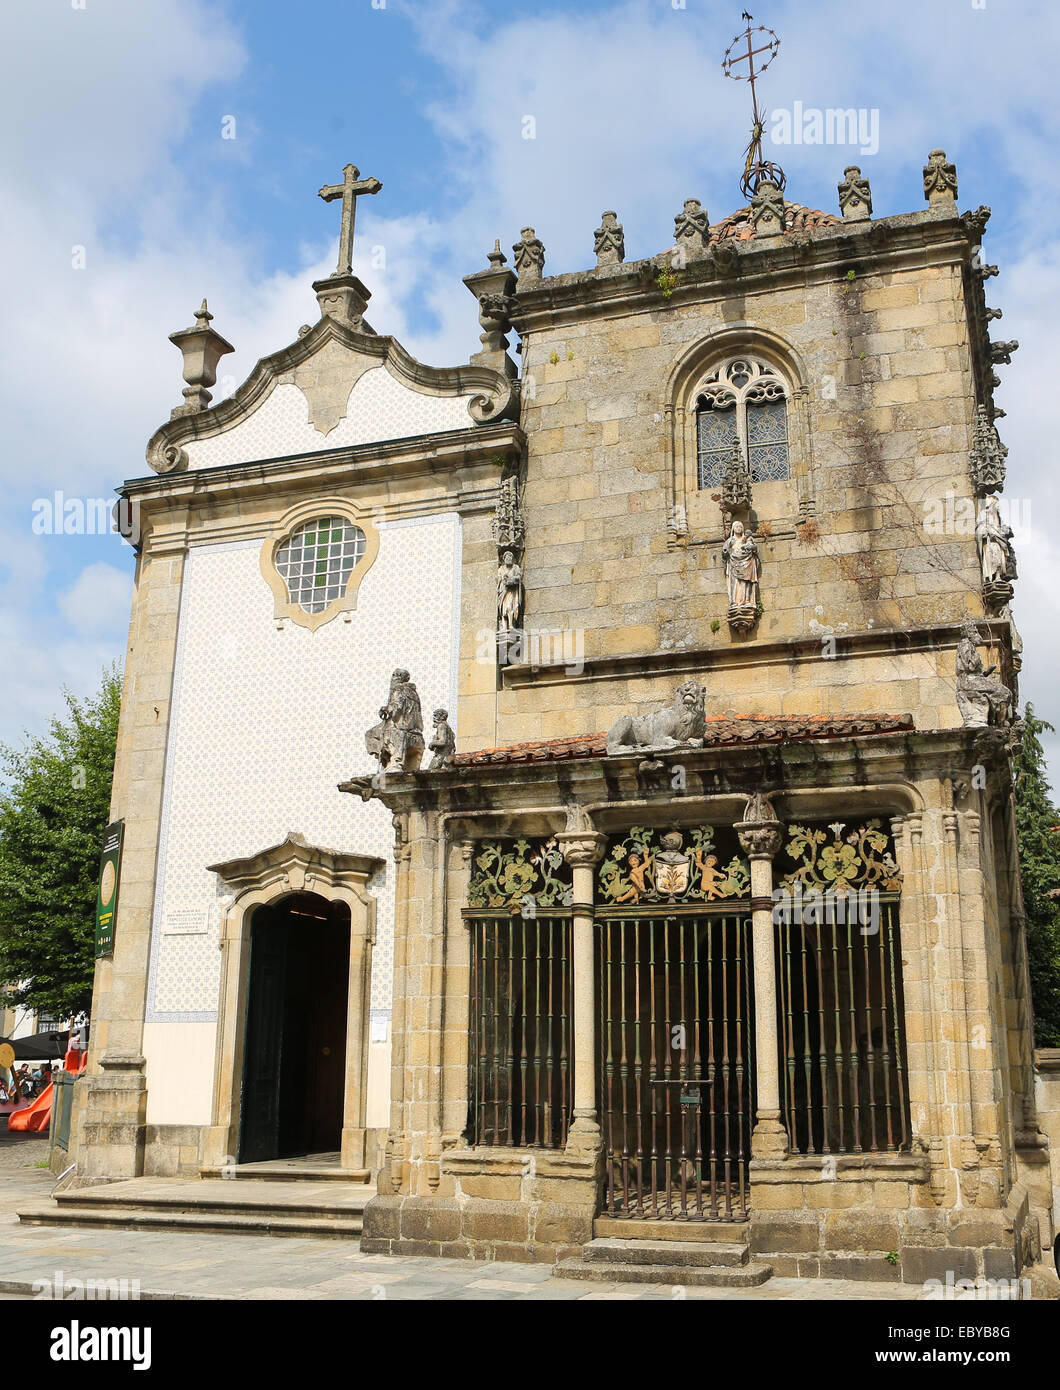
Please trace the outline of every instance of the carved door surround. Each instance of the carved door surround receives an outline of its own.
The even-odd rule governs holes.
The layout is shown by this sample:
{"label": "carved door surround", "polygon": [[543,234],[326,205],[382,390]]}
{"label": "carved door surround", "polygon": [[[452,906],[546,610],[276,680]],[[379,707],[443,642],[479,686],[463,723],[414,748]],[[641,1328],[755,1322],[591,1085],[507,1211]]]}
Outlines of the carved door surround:
{"label": "carved door surround", "polygon": [[222,919],[219,943],[222,960],[212,1123],[207,1133],[205,1164],[212,1169],[234,1161],[239,1141],[252,918],[256,907],[276,903],[292,894],[311,893],[346,904],[350,917],[350,941],[345,1086],[340,1166],[355,1170],[364,1167],[367,1072],[367,1042],[372,952],[376,926],[376,902],[368,883],[386,862],[377,857],[332,851],[309,844],[302,836],[290,832],[283,842],[251,856],[208,866],[222,879],[230,895]]}

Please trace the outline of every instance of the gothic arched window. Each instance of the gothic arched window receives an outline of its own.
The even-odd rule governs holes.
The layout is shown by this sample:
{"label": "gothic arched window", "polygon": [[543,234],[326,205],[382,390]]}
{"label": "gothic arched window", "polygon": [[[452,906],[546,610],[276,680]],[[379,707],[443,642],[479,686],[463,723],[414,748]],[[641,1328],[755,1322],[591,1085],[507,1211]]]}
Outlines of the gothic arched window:
{"label": "gothic arched window", "polygon": [[345,517],[329,516],[309,521],[299,527],[277,548],[274,564],[286,585],[290,601],[308,613],[321,613],[334,601],[345,596],[349,580],[356,564],[365,552],[366,540],[364,532]]}
{"label": "gothic arched window", "polygon": [[735,441],[739,441],[741,458],[754,483],[784,480],[790,478],[787,417],[787,386],[772,366],[752,357],[733,357],[719,364],[701,383],[696,393],[698,480],[700,489],[720,487]]}

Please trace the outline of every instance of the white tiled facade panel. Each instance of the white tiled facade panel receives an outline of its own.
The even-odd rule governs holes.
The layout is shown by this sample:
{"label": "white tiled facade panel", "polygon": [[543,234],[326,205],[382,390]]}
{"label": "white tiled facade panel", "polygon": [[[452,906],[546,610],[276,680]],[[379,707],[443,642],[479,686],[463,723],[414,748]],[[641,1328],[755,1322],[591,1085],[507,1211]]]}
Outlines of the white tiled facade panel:
{"label": "white tiled facade panel", "polygon": [[395,667],[408,667],[419,691],[427,728],[431,710],[441,704],[456,712],[460,520],[451,515],[381,524],[378,558],[361,582],[356,612],[338,616],[313,632],[287,621],[276,629],[273,596],[260,571],[261,540],[192,547],[186,562],[165,781],[146,1018],[149,1023],[214,1021],[218,1008],[220,883],[206,865],[258,853],[297,831],[315,846],[379,856],[387,865],[373,884],[378,903],[371,1004],[375,1011],[390,1007],[393,963],[393,831],[390,814],[382,805],[337,792],[336,783],[375,769],[364,748],[364,732],[377,721]]}
{"label": "white tiled facade panel", "polygon": [[471,396],[437,397],[412,390],[394,377],[384,365],[365,371],[350,391],[345,415],[326,436],[309,422],[309,402],[299,386],[291,383],[276,384],[257,409],[243,421],[219,435],[185,443],[190,469],[202,469],[286,456],[473,427],[468,407]]}

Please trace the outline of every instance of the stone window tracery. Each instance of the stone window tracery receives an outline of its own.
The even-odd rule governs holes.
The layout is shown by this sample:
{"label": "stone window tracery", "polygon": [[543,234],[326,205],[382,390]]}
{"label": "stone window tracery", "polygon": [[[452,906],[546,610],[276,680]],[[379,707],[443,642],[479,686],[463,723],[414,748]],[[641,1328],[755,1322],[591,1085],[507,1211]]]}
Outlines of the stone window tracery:
{"label": "stone window tracery", "polygon": [[695,393],[697,426],[697,475],[700,490],[720,487],[736,440],[753,483],[787,480],[790,476],[787,415],[788,387],[774,368],[759,359],[746,356],[726,359],[710,372]]}

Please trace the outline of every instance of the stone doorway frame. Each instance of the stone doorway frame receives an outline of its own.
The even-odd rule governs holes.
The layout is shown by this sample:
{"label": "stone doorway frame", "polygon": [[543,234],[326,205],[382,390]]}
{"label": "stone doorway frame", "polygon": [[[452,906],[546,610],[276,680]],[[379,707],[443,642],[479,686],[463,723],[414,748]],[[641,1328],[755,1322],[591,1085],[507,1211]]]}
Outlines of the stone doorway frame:
{"label": "stone doorway frame", "polygon": [[215,1171],[235,1162],[239,1142],[246,1025],[249,986],[251,925],[255,909],[295,894],[312,893],[325,900],[346,903],[350,916],[350,956],[347,1005],[346,1077],[340,1167],[352,1171],[363,1169],[365,1161],[368,1031],[372,952],[376,929],[376,901],[367,884],[386,862],[378,857],[329,850],[309,844],[302,836],[290,832],[283,842],[252,856],[207,866],[220,877],[231,894],[222,918],[219,943],[222,959],[211,1124],[206,1134],[203,1167]]}

